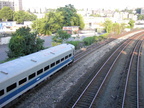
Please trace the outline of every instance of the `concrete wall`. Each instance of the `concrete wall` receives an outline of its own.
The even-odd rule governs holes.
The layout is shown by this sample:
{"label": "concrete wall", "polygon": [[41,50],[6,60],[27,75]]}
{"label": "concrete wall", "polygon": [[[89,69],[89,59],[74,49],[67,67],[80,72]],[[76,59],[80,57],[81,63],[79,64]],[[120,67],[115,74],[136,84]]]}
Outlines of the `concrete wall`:
{"label": "concrete wall", "polygon": [[8,44],[11,38],[12,37],[4,37],[0,38],[0,45]]}

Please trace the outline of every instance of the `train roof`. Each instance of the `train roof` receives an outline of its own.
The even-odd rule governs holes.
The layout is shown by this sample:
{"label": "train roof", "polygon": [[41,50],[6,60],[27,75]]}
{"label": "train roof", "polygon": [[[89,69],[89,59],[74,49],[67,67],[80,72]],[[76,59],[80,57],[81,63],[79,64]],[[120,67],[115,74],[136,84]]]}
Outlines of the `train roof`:
{"label": "train roof", "polygon": [[45,62],[53,58],[54,58],[59,55],[63,54],[63,53],[68,51],[74,48],[74,46],[70,44],[63,44],[53,47],[43,50],[40,51],[35,53],[29,54],[31,55],[24,56],[14,60],[0,64],[0,83],[2,83],[4,81],[17,75],[20,74],[25,71],[39,65],[40,64]]}

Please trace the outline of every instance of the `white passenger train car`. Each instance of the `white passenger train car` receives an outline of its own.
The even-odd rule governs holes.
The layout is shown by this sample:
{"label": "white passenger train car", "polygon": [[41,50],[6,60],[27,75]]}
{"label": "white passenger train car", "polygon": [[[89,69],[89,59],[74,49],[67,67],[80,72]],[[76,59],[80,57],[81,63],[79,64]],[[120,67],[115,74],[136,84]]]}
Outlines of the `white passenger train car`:
{"label": "white passenger train car", "polygon": [[2,107],[4,106],[16,98],[21,95],[25,92],[32,88],[39,83],[51,75],[58,71],[58,70],[72,62],[74,59],[74,51],[75,49],[73,45],[69,44],[63,44],[47,49],[19,58],[2,64],[0,64],[0,107]]}

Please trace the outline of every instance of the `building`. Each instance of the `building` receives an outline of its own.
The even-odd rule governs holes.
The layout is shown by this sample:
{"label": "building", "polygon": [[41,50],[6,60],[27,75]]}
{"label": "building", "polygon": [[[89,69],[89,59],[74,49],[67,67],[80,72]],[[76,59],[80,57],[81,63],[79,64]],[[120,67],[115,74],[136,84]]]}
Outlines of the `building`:
{"label": "building", "polygon": [[23,0],[13,0],[14,2],[14,11],[18,11],[23,10],[22,1]]}
{"label": "building", "polygon": [[14,1],[12,0],[0,0],[0,9],[2,9],[4,7],[10,7],[13,11],[14,9]]}
{"label": "building", "polygon": [[23,9],[22,6],[22,0],[0,0],[0,9],[2,9],[4,7],[9,7],[14,11],[19,11]]}
{"label": "building", "polygon": [[140,14],[143,15],[144,15],[144,8],[141,8],[141,10]]}
{"label": "building", "polygon": [[79,32],[79,26],[64,26],[63,29],[65,32],[66,30],[68,34],[75,34]]}

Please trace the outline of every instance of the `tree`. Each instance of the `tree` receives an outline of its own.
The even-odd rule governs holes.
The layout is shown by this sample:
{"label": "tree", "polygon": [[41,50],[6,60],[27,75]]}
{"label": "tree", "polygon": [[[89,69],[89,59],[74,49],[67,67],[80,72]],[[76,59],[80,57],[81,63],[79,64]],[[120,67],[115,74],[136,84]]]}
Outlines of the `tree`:
{"label": "tree", "polygon": [[134,25],[135,21],[131,19],[128,24],[129,24],[130,28],[133,29],[134,27]]}
{"label": "tree", "polygon": [[126,29],[126,24],[125,23],[121,23],[121,32],[124,31],[125,27]]}
{"label": "tree", "polygon": [[65,26],[80,26],[80,29],[83,29],[84,27],[84,22],[82,16],[81,17],[78,13],[77,15],[77,12],[73,5],[69,4],[69,5],[64,6],[66,7],[61,7],[56,10],[58,12],[62,12],[62,14],[64,18],[63,17],[64,20],[62,25]]}
{"label": "tree", "polygon": [[80,29],[84,29],[85,25],[83,17],[81,15],[77,15],[79,16],[79,23]]}
{"label": "tree", "polygon": [[144,15],[138,15],[138,20],[144,20]]}
{"label": "tree", "polygon": [[120,34],[125,28],[126,23],[125,25],[125,23],[118,24],[120,23],[115,23],[114,22],[112,31],[117,34]]}
{"label": "tree", "polygon": [[44,49],[43,44],[44,40],[43,40],[39,38],[38,38],[36,33],[31,33],[30,30],[31,32],[30,28],[26,27],[23,27],[17,30],[16,31],[13,35],[8,46],[9,46],[9,49],[8,54],[7,52],[9,58],[15,58],[21,56],[27,55],[38,51]]}
{"label": "tree", "polygon": [[107,33],[110,33],[112,30],[113,24],[111,20],[107,19],[104,23],[103,25]]}
{"label": "tree", "polygon": [[36,20],[37,16],[32,13],[28,12],[25,12],[25,21],[32,21]]}
{"label": "tree", "polygon": [[76,17],[76,12],[77,12],[73,5],[69,4],[69,5],[64,6],[66,7],[61,7],[57,9],[58,12],[62,12],[63,17],[64,15],[64,20],[63,25],[66,26],[73,26],[71,22],[73,21],[72,18],[75,17]]}
{"label": "tree", "polygon": [[124,23],[119,24],[121,23],[113,23],[111,20],[107,19],[103,24],[104,27],[107,33],[111,33],[112,32],[118,34],[119,34],[126,28],[126,24]]}
{"label": "tree", "polygon": [[118,23],[114,23],[113,26],[113,30],[112,31],[117,34],[120,34],[121,30],[121,25]]}
{"label": "tree", "polygon": [[53,38],[53,41],[59,43],[67,42],[66,41],[67,39],[71,37],[71,35],[67,33],[67,32],[62,30],[58,30],[56,34]]}
{"label": "tree", "polygon": [[17,11],[19,12],[15,12],[14,15],[14,21],[15,21],[19,24],[20,23],[24,23],[25,17],[25,12],[23,11]]}
{"label": "tree", "polygon": [[132,9],[125,8],[125,9],[121,11],[123,12],[128,12],[129,14],[133,14],[133,10]]}
{"label": "tree", "polygon": [[38,31],[38,33],[46,35],[52,35],[50,34],[55,33],[58,31],[56,30],[62,29],[63,26],[79,26],[81,30],[82,29],[84,28],[84,22],[82,16],[81,17],[78,13],[77,15],[76,9],[72,6],[74,5],[67,5],[64,7],[59,8],[56,10],[51,10],[50,12],[46,13],[44,18],[40,19],[37,19],[37,20],[33,22],[32,27],[34,30]]}
{"label": "tree", "polygon": [[9,7],[3,7],[0,11],[0,19],[1,17],[2,21],[6,21],[14,19],[13,18],[13,12],[11,8]]}
{"label": "tree", "polygon": [[15,12],[14,15],[14,21],[16,21],[18,23],[24,23],[24,21],[31,21],[36,20],[36,15],[33,14],[28,12],[22,11],[17,11],[19,12]]}
{"label": "tree", "polygon": [[37,31],[41,34],[47,35],[51,35],[51,34],[56,32],[58,29],[62,29],[63,25],[62,24],[64,20],[63,21],[63,17],[61,13],[62,12],[52,12],[52,11],[48,13],[45,15],[45,18],[39,19],[37,19],[37,20],[33,22],[32,27],[33,29]]}

